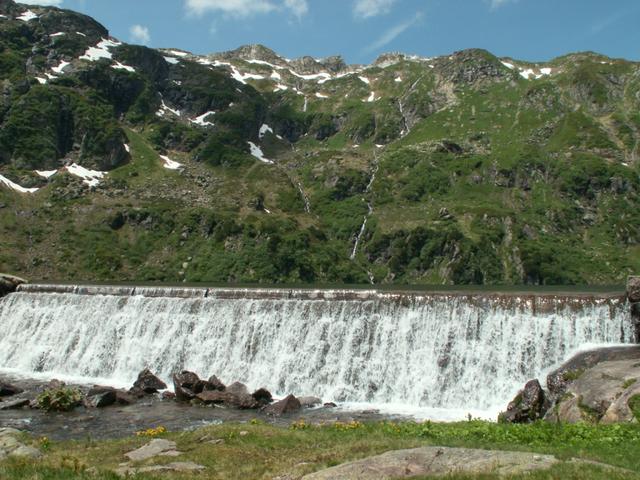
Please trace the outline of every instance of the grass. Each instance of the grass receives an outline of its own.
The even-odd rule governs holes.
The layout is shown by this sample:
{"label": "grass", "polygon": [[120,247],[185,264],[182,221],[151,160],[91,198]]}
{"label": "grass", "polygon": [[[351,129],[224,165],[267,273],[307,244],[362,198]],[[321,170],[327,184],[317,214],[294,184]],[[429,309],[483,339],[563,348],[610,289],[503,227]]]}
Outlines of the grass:
{"label": "grass", "polygon": [[[458,423],[333,423],[320,426],[298,421],[289,428],[276,427],[255,421],[245,424],[227,424],[183,433],[160,433],[160,437],[175,441],[182,454],[178,459],[161,457],[143,462],[137,466],[168,463],[175,461],[193,461],[207,467],[198,477],[202,479],[233,479],[298,478],[306,474],[343,463],[393,450],[433,445],[442,446],[527,451],[553,455],[562,460],[580,458],[640,472],[640,425],[623,425],[595,426],[585,424],[559,425],[540,422],[529,425],[505,425],[472,420]],[[123,454],[148,442],[149,438],[134,437],[121,440],[97,442],[91,440],[59,442],[34,442],[46,446],[46,457],[38,463],[13,460],[0,463],[0,476],[3,480],[30,479],[47,480],[70,479],[108,479],[117,478],[110,472],[125,460]],[[518,478],[599,479],[640,478],[634,474],[622,476],[593,465],[562,464],[548,472]],[[475,477],[453,475],[446,478],[497,478],[494,474]],[[192,478],[187,474],[172,474],[171,478]],[[223,443],[208,443],[221,438]],[[155,477],[141,475],[142,480]]]}

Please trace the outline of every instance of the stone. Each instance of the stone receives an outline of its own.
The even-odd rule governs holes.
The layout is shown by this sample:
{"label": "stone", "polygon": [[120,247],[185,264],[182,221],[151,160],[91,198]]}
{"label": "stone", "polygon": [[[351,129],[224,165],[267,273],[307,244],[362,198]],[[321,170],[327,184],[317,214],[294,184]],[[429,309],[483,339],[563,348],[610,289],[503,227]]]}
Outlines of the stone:
{"label": "stone", "polygon": [[162,393],[162,399],[165,400],[175,400],[176,398],[176,394],[173,392],[166,391]]}
{"label": "stone", "polygon": [[6,383],[0,382],[0,397],[4,397],[16,395],[20,393],[23,393],[23,390],[18,387],[15,386],[8,383]]}
{"label": "stone", "polygon": [[160,390],[165,390],[168,386],[147,368],[146,368],[140,372],[136,380],[133,385],[133,388],[141,390],[147,394],[152,394],[156,393]]}
{"label": "stone", "polygon": [[226,387],[225,391],[235,394],[243,394],[248,395],[249,393],[248,388],[243,384],[239,382],[235,382],[230,385]]}
{"label": "stone", "polygon": [[0,297],[16,291],[17,287],[22,284],[27,283],[26,280],[20,278],[15,276],[0,273]]}
{"label": "stone", "polygon": [[301,409],[301,405],[298,399],[293,395],[289,395],[283,399],[264,408],[263,410],[266,414],[274,416],[280,416],[284,414],[289,413],[295,412]]}
{"label": "stone", "polygon": [[133,395],[123,390],[116,390],[116,402],[120,405],[130,405],[136,402],[136,397]]}
{"label": "stone", "polygon": [[200,401],[208,405],[213,404],[224,404],[228,406],[240,409],[255,409],[260,407],[260,405],[256,399],[250,395],[246,394],[236,394],[226,391],[222,392],[216,390],[212,391],[203,391],[195,397]]}
{"label": "stone", "polygon": [[206,387],[205,385],[205,390],[215,390],[224,391],[226,390],[226,386],[219,380],[217,376],[213,375],[208,379]]}
{"label": "stone", "polygon": [[629,276],[627,282],[627,294],[629,301],[633,303],[640,302],[640,276]]}
{"label": "stone", "polygon": [[115,389],[106,387],[101,387],[97,388],[94,388],[89,391],[84,401],[84,405],[88,408],[104,408],[113,405],[117,402],[117,394]]}
{"label": "stone", "polygon": [[269,404],[273,402],[273,398],[270,392],[264,388],[260,388],[250,395],[261,405],[259,406],[264,406]]}
{"label": "stone", "polygon": [[298,399],[300,403],[303,408],[309,408],[317,406],[322,405],[322,401],[320,398],[311,396],[304,396],[302,397],[298,397]]}
{"label": "stone", "polygon": [[0,405],[0,411],[7,410],[12,410],[19,409],[30,406],[30,399],[19,399],[11,401],[3,401]]}
{"label": "stone", "polygon": [[412,478],[417,476],[468,475],[488,474],[499,475],[521,475],[536,471],[548,469],[561,462],[552,456],[523,452],[495,451],[440,447],[425,447],[413,449],[393,451],[361,460],[350,462],[304,476],[303,480],[372,480]]}
{"label": "stone", "polygon": [[640,395],[640,379],[627,388],[622,395],[615,400],[607,410],[600,421],[600,423],[605,424],[627,422],[640,421],[640,418],[635,418],[634,414],[630,407],[629,403],[632,398]]}
{"label": "stone", "polygon": [[200,381],[199,377],[195,373],[187,371],[180,372],[182,373],[172,375],[173,377],[174,389],[177,401],[190,401],[195,398],[196,394],[193,390],[194,386]]}
{"label": "stone", "polygon": [[191,462],[176,462],[163,465],[155,465],[137,468],[126,466],[121,467],[115,470],[116,474],[122,477],[127,477],[136,475],[142,473],[169,472],[197,472],[205,469],[205,467]]}
{"label": "stone", "polygon": [[7,457],[12,457],[36,459],[41,457],[42,453],[38,449],[22,444],[17,438],[23,433],[13,428],[0,428],[0,460],[1,460]]}
{"label": "stone", "polygon": [[155,439],[147,444],[135,450],[125,453],[125,457],[132,461],[142,461],[158,456],[167,451],[176,451],[176,444],[175,442],[163,439]]}
{"label": "stone", "polygon": [[506,412],[502,412],[499,417],[500,421],[508,423],[529,423],[543,418],[548,408],[544,392],[538,380],[531,380],[525,386],[508,405]]}
{"label": "stone", "polygon": [[333,402],[327,402],[322,405],[326,408],[336,408],[337,406],[337,404]]}

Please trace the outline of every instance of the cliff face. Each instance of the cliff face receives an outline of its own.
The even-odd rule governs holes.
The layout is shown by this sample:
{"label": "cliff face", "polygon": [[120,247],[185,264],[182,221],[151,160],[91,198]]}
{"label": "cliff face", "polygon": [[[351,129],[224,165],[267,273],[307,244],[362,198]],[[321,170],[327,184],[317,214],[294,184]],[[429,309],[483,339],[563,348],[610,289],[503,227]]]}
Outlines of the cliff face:
{"label": "cliff face", "polygon": [[0,268],[30,277],[182,281],[540,284],[587,284],[622,283],[628,274],[640,270],[639,154],[640,136],[640,65],[591,53],[570,54],[542,65],[498,57],[478,48],[431,59],[389,53],[370,66],[347,66],[340,57],[287,59],[259,44],[201,57],[179,50],[157,50],[120,43],[92,18],[65,10],[21,5],[5,0],[0,5]]}

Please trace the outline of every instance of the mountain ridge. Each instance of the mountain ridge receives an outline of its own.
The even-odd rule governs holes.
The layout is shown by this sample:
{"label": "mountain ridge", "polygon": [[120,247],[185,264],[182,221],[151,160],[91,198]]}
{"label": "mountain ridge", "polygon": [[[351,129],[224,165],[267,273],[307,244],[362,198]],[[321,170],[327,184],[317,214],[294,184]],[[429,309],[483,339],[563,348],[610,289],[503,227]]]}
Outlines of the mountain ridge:
{"label": "mountain ridge", "polygon": [[27,7],[0,0],[0,192],[1,270],[44,279],[264,282],[454,283],[506,284],[523,283],[617,283],[640,268],[639,225],[640,64],[587,52],[568,54],[543,64],[496,57],[483,49],[470,49],[425,59],[398,53],[382,54],[371,66],[347,65],[341,57],[286,59],[263,45],[247,45],[231,51],[198,56],[179,49],[153,49],[119,42],[91,17],[52,7]]}

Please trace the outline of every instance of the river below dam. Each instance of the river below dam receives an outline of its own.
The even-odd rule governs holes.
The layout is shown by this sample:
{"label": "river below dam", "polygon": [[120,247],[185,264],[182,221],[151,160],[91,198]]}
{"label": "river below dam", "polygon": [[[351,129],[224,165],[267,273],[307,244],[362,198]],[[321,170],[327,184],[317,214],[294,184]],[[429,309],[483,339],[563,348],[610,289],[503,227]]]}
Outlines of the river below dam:
{"label": "river below dam", "polygon": [[420,419],[455,420],[474,416],[494,419],[527,380],[540,377],[577,351],[592,347],[635,343],[635,329],[625,295],[605,292],[532,293],[383,291],[379,290],[341,290],[53,285],[28,284],[0,300],[0,374],[23,379],[59,379],[88,384],[98,383],[120,387],[131,386],[138,373],[147,366],[170,385],[171,373],[189,369],[204,378],[215,374],[225,383],[241,381],[253,389],[264,387],[280,397],[292,393],[298,396],[312,395],[338,404],[338,412],[376,410],[382,415],[409,415]]}

